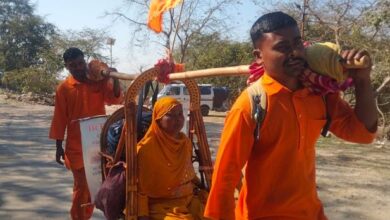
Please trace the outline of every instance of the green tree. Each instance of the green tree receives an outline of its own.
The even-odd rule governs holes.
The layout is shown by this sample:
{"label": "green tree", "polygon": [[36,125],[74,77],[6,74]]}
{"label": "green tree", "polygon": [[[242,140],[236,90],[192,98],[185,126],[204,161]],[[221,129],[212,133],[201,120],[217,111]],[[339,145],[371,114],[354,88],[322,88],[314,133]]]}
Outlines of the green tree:
{"label": "green tree", "polygon": [[92,58],[93,59],[98,59],[106,62],[109,60],[108,56],[103,56],[103,51],[107,49],[106,41],[109,36],[106,31],[99,29],[85,28],[79,31],[72,30],[68,30],[59,34],[54,37],[52,42],[58,53],[62,54],[67,48],[72,47],[77,47],[83,51],[85,55],[86,60],[88,61]]}
{"label": "green tree", "polygon": [[[240,65],[249,65],[253,58],[251,53],[252,49],[252,44],[245,42],[245,43],[222,39],[219,33],[215,33],[207,35],[197,35],[193,38],[192,43],[187,47],[186,68],[193,70]],[[233,76],[229,77],[214,77],[201,79],[197,80],[202,83],[211,83],[217,86],[227,86],[231,91],[232,99],[235,99],[242,89],[246,87],[247,76]]]}
{"label": "green tree", "polygon": [[17,69],[21,69],[40,64],[42,62],[42,58],[40,55],[50,48],[50,38],[55,32],[55,27],[51,24],[44,21],[41,17],[34,14],[34,7],[26,0],[3,0],[0,3],[0,50],[1,57],[0,62],[0,68],[4,71],[11,71]]}
{"label": "green tree", "polygon": [[[54,90],[55,82],[55,73],[61,68],[58,57],[53,49],[51,41],[56,32],[55,26],[47,22],[41,17],[34,14],[34,6],[27,0],[2,0],[0,3],[0,70],[1,74],[0,78],[2,86],[18,91],[29,91],[41,93],[50,93]],[[39,81],[36,79],[42,79]]]}

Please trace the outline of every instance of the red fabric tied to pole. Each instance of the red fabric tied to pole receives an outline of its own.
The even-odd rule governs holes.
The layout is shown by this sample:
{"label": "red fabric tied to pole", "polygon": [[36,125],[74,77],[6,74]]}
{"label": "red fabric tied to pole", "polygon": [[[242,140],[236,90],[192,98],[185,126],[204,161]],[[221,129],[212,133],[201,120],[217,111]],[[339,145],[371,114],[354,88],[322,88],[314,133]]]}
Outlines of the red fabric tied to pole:
{"label": "red fabric tied to pole", "polygon": [[160,59],[155,65],[155,67],[159,68],[160,71],[157,77],[157,81],[167,84],[170,80],[168,75],[171,73],[178,72],[183,72],[185,69],[185,65],[183,64],[176,64],[172,62],[168,61],[168,59]]}

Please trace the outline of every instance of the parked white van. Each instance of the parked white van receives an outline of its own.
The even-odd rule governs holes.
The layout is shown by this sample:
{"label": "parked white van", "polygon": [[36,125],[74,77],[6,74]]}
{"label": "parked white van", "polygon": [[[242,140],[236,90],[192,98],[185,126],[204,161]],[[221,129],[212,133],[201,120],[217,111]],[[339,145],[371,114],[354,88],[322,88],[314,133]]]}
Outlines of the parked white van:
{"label": "parked white van", "polygon": [[[200,92],[201,98],[201,102],[200,104],[201,108],[201,112],[203,116],[207,116],[210,110],[218,110],[222,108],[222,102],[227,98],[228,92],[226,88],[226,95],[221,102],[216,102],[215,91],[216,88],[209,84],[198,84]],[[175,98],[182,102],[184,106],[188,106],[190,98],[188,90],[184,84],[178,84],[172,83],[174,84],[169,84],[165,85],[163,89],[159,93],[157,97],[158,98],[166,96],[170,96]],[[216,103],[221,103],[221,104],[217,106]],[[220,88],[217,90],[219,91],[222,89]]]}

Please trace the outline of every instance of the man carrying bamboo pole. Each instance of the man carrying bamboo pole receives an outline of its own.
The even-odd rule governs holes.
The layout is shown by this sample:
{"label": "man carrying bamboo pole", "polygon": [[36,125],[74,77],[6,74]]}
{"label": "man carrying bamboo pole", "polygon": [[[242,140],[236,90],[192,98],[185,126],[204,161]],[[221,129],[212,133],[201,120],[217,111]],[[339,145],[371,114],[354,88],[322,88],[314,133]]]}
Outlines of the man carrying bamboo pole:
{"label": "man carrying bamboo pole", "polygon": [[[370,79],[371,65],[366,68],[351,70],[349,76],[354,80],[356,99],[356,105],[353,109],[335,93],[327,95],[325,102],[322,96],[314,94],[307,88],[303,86],[299,78],[306,66],[306,58],[302,41],[296,21],[286,13],[278,12],[262,15],[253,25],[250,32],[254,47],[254,54],[258,62],[263,64],[266,73],[252,85],[260,87],[265,91],[267,102],[265,118],[261,125],[258,140],[255,134],[256,124],[252,114],[251,95],[247,88],[236,101],[226,119],[222,135],[214,170],[211,189],[205,211],[205,216],[214,219],[277,219],[326,220],[322,205],[317,195],[315,177],[315,144],[326,122],[327,114],[330,118],[330,131],[340,138],[357,143],[369,143],[373,141],[377,127],[377,116]],[[340,55],[347,63],[359,59],[369,54],[363,50],[345,50]],[[241,170],[245,165],[245,174],[237,205],[234,199],[234,190],[240,180]]]}
{"label": "man carrying bamboo pole", "polygon": [[[90,203],[90,195],[87,184],[82,154],[80,129],[78,119],[105,114],[105,104],[119,104],[122,100],[118,79],[111,79],[108,77],[99,76],[101,71],[106,71],[106,73],[115,69],[111,69],[106,65],[98,61],[92,61],[88,69],[85,61],[83,52],[77,48],[68,48],[63,55],[66,69],[71,73],[65,81],[58,86],[56,93],[54,113],[49,136],[52,139],[56,140],[56,161],[63,166],[65,161],[65,166],[72,171],[74,179],[73,196],[73,200],[70,212],[72,220],[83,220],[91,218],[93,206],[83,206],[81,205]],[[91,71],[100,72],[93,78],[104,78],[98,81],[91,80]],[[66,146],[64,151],[62,144],[65,134],[66,129]]]}

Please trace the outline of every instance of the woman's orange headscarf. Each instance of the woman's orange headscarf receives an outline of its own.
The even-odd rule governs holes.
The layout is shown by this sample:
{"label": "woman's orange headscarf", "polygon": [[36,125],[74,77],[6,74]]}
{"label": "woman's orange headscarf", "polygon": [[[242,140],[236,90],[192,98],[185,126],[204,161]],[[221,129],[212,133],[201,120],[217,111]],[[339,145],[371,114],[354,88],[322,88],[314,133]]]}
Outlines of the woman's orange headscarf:
{"label": "woman's orange headscarf", "polygon": [[156,102],[153,111],[152,122],[148,130],[143,139],[139,142],[137,148],[138,154],[139,192],[153,198],[175,198],[187,195],[192,194],[192,189],[191,184],[186,184],[196,176],[191,162],[192,150],[192,145],[190,140],[184,133],[180,133],[179,138],[172,137],[159,127],[157,121],[160,119],[173,108],[182,103],[171,97],[163,97]]}

